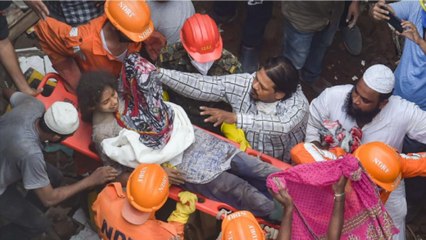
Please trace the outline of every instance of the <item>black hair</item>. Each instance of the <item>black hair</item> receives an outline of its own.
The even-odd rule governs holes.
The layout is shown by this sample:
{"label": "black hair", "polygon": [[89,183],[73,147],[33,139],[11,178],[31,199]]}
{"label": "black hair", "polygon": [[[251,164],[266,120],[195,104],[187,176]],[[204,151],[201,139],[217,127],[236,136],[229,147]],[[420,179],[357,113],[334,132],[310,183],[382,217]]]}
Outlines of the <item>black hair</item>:
{"label": "black hair", "polygon": [[383,102],[381,101],[385,100],[389,99],[390,95],[391,97],[393,93],[393,89],[390,93],[385,93],[387,94],[380,93],[379,96],[379,102]]}
{"label": "black hair", "polygon": [[277,90],[285,93],[283,100],[290,98],[297,89],[299,83],[298,72],[290,61],[284,57],[281,56],[277,57],[270,57],[262,67],[265,71],[267,76],[274,82],[275,86],[275,90]]}
{"label": "black hair", "polygon": [[44,114],[43,117],[42,116],[39,120],[39,125],[41,130],[46,133],[51,134],[56,134],[60,135],[59,134],[50,129],[47,125],[44,119]]}
{"label": "black hair", "polygon": [[115,77],[111,74],[103,71],[92,71],[83,73],[80,79],[79,84],[77,88],[77,93],[79,109],[81,113],[82,120],[86,122],[92,122],[93,113],[97,105],[98,105],[103,92],[106,87],[110,87],[115,90],[117,90],[117,81]]}
{"label": "black hair", "polygon": [[67,134],[69,135],[60,134],[54,131],[48,127],[46,123],[43,115],[40,119],[39,117],[39,126],[42,131],[48,134],[54,134],[59,136],[60,138],[61,139],[57,142],[61,142],[64,139],[74,134]]}

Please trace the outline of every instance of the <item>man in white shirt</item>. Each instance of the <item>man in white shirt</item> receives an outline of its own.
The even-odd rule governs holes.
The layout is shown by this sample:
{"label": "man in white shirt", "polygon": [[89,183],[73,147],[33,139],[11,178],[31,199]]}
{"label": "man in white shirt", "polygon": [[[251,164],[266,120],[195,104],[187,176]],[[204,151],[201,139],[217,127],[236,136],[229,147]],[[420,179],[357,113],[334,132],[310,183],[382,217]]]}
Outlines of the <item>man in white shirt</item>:
{"label": "man in white shirt", "polygon": [[[363,76],[355,86],[349,85],[345,85],[335,86],[327,89],[316,98],[312,102],[310,106],[310,115],[308,123],[305,142],[313,142],[318,144],[321,141],[319,131],[323,126],[324,120],[339,121],[344,129],[348,129],[357,126],[362,129],[362,137],[361,142],[366,143],[374,141],[381,141],[401,151],[404,137],[406,135],[422,143],[426,143],[426,112],[422,110],[415,104],[405,100],[398,96],[391,96],[395,82],[395,78],[391,70],[384,65],[376,64],[367,69]],[[405,186],[402,180],[399,187],[391,194],[386,207],[396,225],[399,229],[400,233],[394,236],[394,239],[405,239],[405,217],[406,213]]]}

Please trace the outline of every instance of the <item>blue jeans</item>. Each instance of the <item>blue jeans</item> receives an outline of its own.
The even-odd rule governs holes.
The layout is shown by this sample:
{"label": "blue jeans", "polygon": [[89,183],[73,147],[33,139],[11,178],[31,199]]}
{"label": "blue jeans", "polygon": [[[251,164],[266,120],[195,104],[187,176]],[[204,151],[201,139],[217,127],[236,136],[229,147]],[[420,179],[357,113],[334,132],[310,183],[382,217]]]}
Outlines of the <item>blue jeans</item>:
{"label": "blue jeans", "polygon": [[266,187],[266,177],[272,173],[281,171],[281,170],[273,166],[254,157],[250,156],[243,152],[240,153],[236,154],[231,161],[231,169],[222,173],[210,182],[203,184],[186,183],[182,186],[187,190],[201,194],[210,199],[226,203],[233,207],[238,209],[251,211],[255,216],[266,217],[274,211],[274,203]]}
{"label": "blue jeans", "polygon": [[[267,23],[268,23],[272,16],[273,5],[273,1],[263,1],[261,4],[251,5],[246,4],[246,15],[243,26],[242,37],[242,45],[249,47],[260,47],[262,43],[263,37]],[[237,7],[238,1],[214,1],[213,10],[217,15],[222,16],[231,16],[235,14]]]}
{"label": "blue jeans", "polygon": [[332,22],[323,30],[316,32],[300,32],[293,27],[291,23],[285,20],[284,27],[284,41],[283,46],[284,50],[283,55],[291,61],[297,70],[301,70],[303,80],[309,83],[315,82],[320,76],[322,68],[322,62],[328,47],[332,44],[336,32],[340,21],[336,21]]}

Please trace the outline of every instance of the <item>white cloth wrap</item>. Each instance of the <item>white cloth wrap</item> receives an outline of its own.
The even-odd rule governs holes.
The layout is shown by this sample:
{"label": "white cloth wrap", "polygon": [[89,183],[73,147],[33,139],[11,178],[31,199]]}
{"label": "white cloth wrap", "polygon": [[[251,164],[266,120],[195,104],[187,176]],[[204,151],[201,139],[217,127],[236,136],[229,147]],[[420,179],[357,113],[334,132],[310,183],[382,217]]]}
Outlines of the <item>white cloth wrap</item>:
{"label": "white cloth wrap", "polygon": [[167,144],[161,149],[153,149],[146,146],[139,141],[139,133],[126,129],[121,130],[118,137],[104,139],[101,143],[103,151],[109,158],[125,166],[133,168],[137,167],[141,163],[152,163],[161,164],[169,161],[174,166],[181,163],[183,153],[195,140],[193,127],[188,117],[183,109],[179,106],[168,101],[166,104],[170,105],[173,108],[175,116],[173,124],[173,131]]}

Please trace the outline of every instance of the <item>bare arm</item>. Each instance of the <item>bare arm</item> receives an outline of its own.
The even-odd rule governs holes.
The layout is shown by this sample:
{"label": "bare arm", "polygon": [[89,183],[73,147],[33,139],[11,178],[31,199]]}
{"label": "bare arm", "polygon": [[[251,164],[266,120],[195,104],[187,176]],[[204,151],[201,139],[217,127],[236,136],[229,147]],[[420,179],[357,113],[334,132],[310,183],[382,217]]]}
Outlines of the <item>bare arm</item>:
{"label": "bare arm", "polygon": [[277,239],[278,240],[290,240],[291,238],[292,224],[293,206],[290,208],[286,208],[284,212],[280,227],[279,232]]}
{"label": "bare arm", "polygon": [[401,35],[407,38],[415,43],[420,47],[424,54],[426,54],[426,40],[420,36],[419,32],[418,32],[417,28],[412,22],[403,20],[402,24],[401,24],[404,30],[401,34],[397,32],[398,35]]}
{"label": "bare arm", "polygon": [[16,86],[19,90],[23,92],[35,96],[41,91],[37,91],[31,88],[26,81],[24,76],[19,66],[14,48],[8,38],[0,41],[0,61],[4,66],[6,70],[12,78]]}
{"label": "bare arm", "polygon": [[12,95],[16,92],[16,90],[8,88],[4,88],[2,91],[2,92],[4,99],[8,101],[9,103],[10,101],[10,99]]}
{"label": "bare arm", "polygon": [[360,14],[359,3],[359,1],[357,0],[353,0],[348,9],[348,13],[346,17],[346,21],[348,25],[349,29],[350,28],[354,27]]}
{"label": "bare arm", "polygon": [[275,193],[270,190],[269,191],[274,198],[280,203],[281,203],[284,209],[284,211],[278,235],[277,240],[290,240],[291,238],[292,224],[292,218],[294,206],[292,198],[284,188],[279,180],[275,179],[274,180],[274,181],[278,188],[278,193]]}
{"label": "bare arm", "polygon": [[394,14],[395,12],[391,6],[385,3],[385,0],[379,0],[374,6],[372,9],[371,14],[375,20],[389,20],[389,15],[388,17],[389,12],[393,13]]}
{"label": "bare arm", "polygon": [[25,0],[24,2],[35,12],[40,19],[45,19],[48,15],[49,17],[49,11],[46,5],[44,4],[42,0]]}
{"label": "bare arm", "polygon": [[333,185],[333,189],[335,194],[334,201],[333,211],[331,220],[330,220],[328,228],[327,237],[328,240],[339,240],[341,235],[342,230],[344,221],[344,216],[345,194],[345,187],[348,179],[343,176],[342,176],[337,183]]}
{"label": "bare arm", "polygon": [[83,179],[76,183],[70,185],[54,188],[49,184],[48,186],[34,190],[44,206],[49,207],[57,204],[79,192],[88,188],[91,187],[103,184],[116,178],[117,177],[117,173],[115,169],[111,167],[107,166],[108,167],[101,167],[97,169],[89,176]]}

